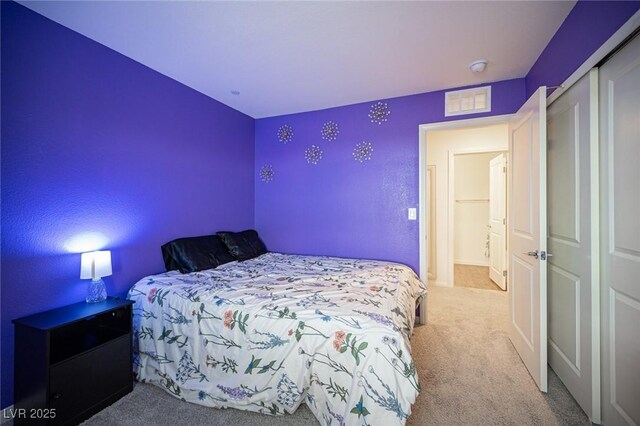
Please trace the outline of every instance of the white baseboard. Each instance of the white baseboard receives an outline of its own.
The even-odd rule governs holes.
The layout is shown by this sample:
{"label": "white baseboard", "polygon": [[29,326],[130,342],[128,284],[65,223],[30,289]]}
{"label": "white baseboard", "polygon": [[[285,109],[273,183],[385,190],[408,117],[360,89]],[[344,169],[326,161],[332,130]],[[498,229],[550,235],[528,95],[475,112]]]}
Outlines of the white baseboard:
{"label": "white baseboard", "polygon": [[475,261],[470,261],[464,260],[454,259],[454,264],[466,265],[475,266],[490,266],[490,265],[489,261],[479,261],[481,262]]}
{"label": "white baseboard", "polygon": [[0,416],[0,424],[3,424],[8,423],[13,421],[13,417],[11,417],[10,413],[13,408],[14,408],[14,405],[12,405],[7,407],[2,410],[2,414]]}
{"label": "white baseboard", "polygon": [[441,287],[453,287],[453,285],[447,282],[439,281],[430,281],[429,280],[428,285],[433,285]]}

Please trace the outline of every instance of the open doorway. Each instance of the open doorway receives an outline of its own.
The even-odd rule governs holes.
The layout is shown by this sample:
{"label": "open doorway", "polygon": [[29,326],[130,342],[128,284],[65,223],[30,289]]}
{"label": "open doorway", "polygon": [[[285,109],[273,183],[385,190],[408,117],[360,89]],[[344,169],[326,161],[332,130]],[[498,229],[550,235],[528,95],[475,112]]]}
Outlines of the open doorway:
{"label": "open doorway", "polygon": [[454,154],[453,169],[449,173],[454,182],[453,227],[454,273],[453,280],[454,286],[491,290],[506,290],[506,180],[507,152],[471,152],[470,153]]}
{"label": "open doorway", "polygon": [[[420,127],[420,185],[420,233],[422,237],[420,243],[420,274],[422,279],[432,284],[449,287],[454,287],[455,243],[454,239],[455,213],[455,180],[453,175],[455,168],[455,157],[467,154],[494,153],[494,158],[500,153],[508,151],[508,121],[510,116],[499,116],[425,125]],[[483,256],[483,266],[489,266],[484,256],[484,247],[488,230],[486,221],[478,232],[483,238],[479,250]],[[487,194],[473,199],[489,199]],[[490,173],[488,167],[485,173],[487,180]],[[489,203],[485,203],[485,207],[489,207]]]}

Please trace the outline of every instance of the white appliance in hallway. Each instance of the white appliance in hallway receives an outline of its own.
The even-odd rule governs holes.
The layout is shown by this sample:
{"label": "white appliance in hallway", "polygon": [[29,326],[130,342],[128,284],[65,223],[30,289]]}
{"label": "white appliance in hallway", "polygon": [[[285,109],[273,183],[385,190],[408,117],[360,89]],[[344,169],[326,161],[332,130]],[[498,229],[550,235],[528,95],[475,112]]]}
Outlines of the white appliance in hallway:
{"label": "white appliance in hallway", "polygon": [[506,190],[506,158],[505,154],[500,154],[490,161],[489,168],[489,257],[490,264],[489,271],[490,279],[498,285],[501,289],[506,290]]}

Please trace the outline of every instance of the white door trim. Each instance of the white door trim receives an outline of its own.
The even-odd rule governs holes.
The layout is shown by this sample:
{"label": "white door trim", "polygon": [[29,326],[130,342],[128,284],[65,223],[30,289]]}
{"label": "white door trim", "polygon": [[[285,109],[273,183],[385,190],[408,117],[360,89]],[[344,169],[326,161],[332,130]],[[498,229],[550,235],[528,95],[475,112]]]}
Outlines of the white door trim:
{"label": "white door trim", "polygon": [[[428,253],[427,240],[427,213],[426,209],[427,197],[426,190],[427,148],[427,132],[436,130],[455,129],[488,126],[498,124],[506,124],[513,115],[508,114],[488,117],[456,120],[432,123],[419,125],[419,274],[420,278],[424,283],[428,283],[427,260]],[[420,323],[424,325],[427,321],[427,296],[422,301],[420,308]]]}
{"label": "white door trim", "polygon": [[429,256],[427,266],[427,278],[432,281],[437,280],[436,243],[434,236],[437,224],[436,225],[435,213],[437,208],[436,203],[435,189],[436,187],[436,165],[427,165],[427,174],[429,181],[427,189],[427,206],[428,210],[427,215],[427,232],[432,236],[429,239],[427,234],[427,255]]}
{"label": "white door trim", "polygon": [[600,147],[599,132],[599,70],[595,68],[590,71],[590,134],[590,183],[591,245],[591,322],[592,388],[592,412],[591,423],[602,424],[601,373],[601,308],[600,265],[601,261],[600,246],[600,174],[599,151]]}

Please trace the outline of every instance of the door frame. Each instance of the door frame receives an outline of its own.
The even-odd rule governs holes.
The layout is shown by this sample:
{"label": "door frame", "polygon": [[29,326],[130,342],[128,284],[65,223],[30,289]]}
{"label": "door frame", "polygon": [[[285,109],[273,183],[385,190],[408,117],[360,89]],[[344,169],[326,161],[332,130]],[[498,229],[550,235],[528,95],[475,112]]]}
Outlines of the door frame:
{"label": "door frame", "polygon": [[[436,208],[437,208],[434,196],[437,182],[436,181],[436,165],[426,165],[426,171],[427,175],[425,181],[426,183],[428,181],[426,192],[426,202],[429,210],[427,213],[427,231],[426,235],[427,253],[429,257],[427,260],[427,279],[434,281],[437,279],[437,269],[435,239],[433,238],[437,225],[435,215]],[[429,239],[429,231],[433,237]]]}
{"label": "door frame", "polygon": [[[448,250],[447,257],[447,268],[449,272],[450,282],[450,287],[454,287],[454,276],[455,254],[454,246],[455,242],[455,216],[454,212],[455,206],[455,155],[491,153],[506,154],[508,168],[508,149],[489,146],[480,148],[469,148],[453,149],[448,151],[448,215],[447,220],[448,224],[447,229]],[[508,186],[508,181],[505,184],[505,196],[507,196]],[[508,203],[506,209],[508,219]],[[505,246],[508,247],[506,244],[506,234],[505,237]],[[505,269],[509,266],[505,264]]]}
{"label": "door frame", "polygon": [[[468,128],[489,126],[499,124],[507,124],[513,114],[500,115],[487,117],[445,121],[419,125],[419,136],[418,140],[419,160],[419,277],[424,283],[428,283],[427,260],[428,253],[427,240],[427,187],[426,183],[427,165],[427,153],[428,133],[433,131],[461,129]],[[420,305],[420,324],[426,324],[428,315],[427,308],[427,297],[424,297]]]}

